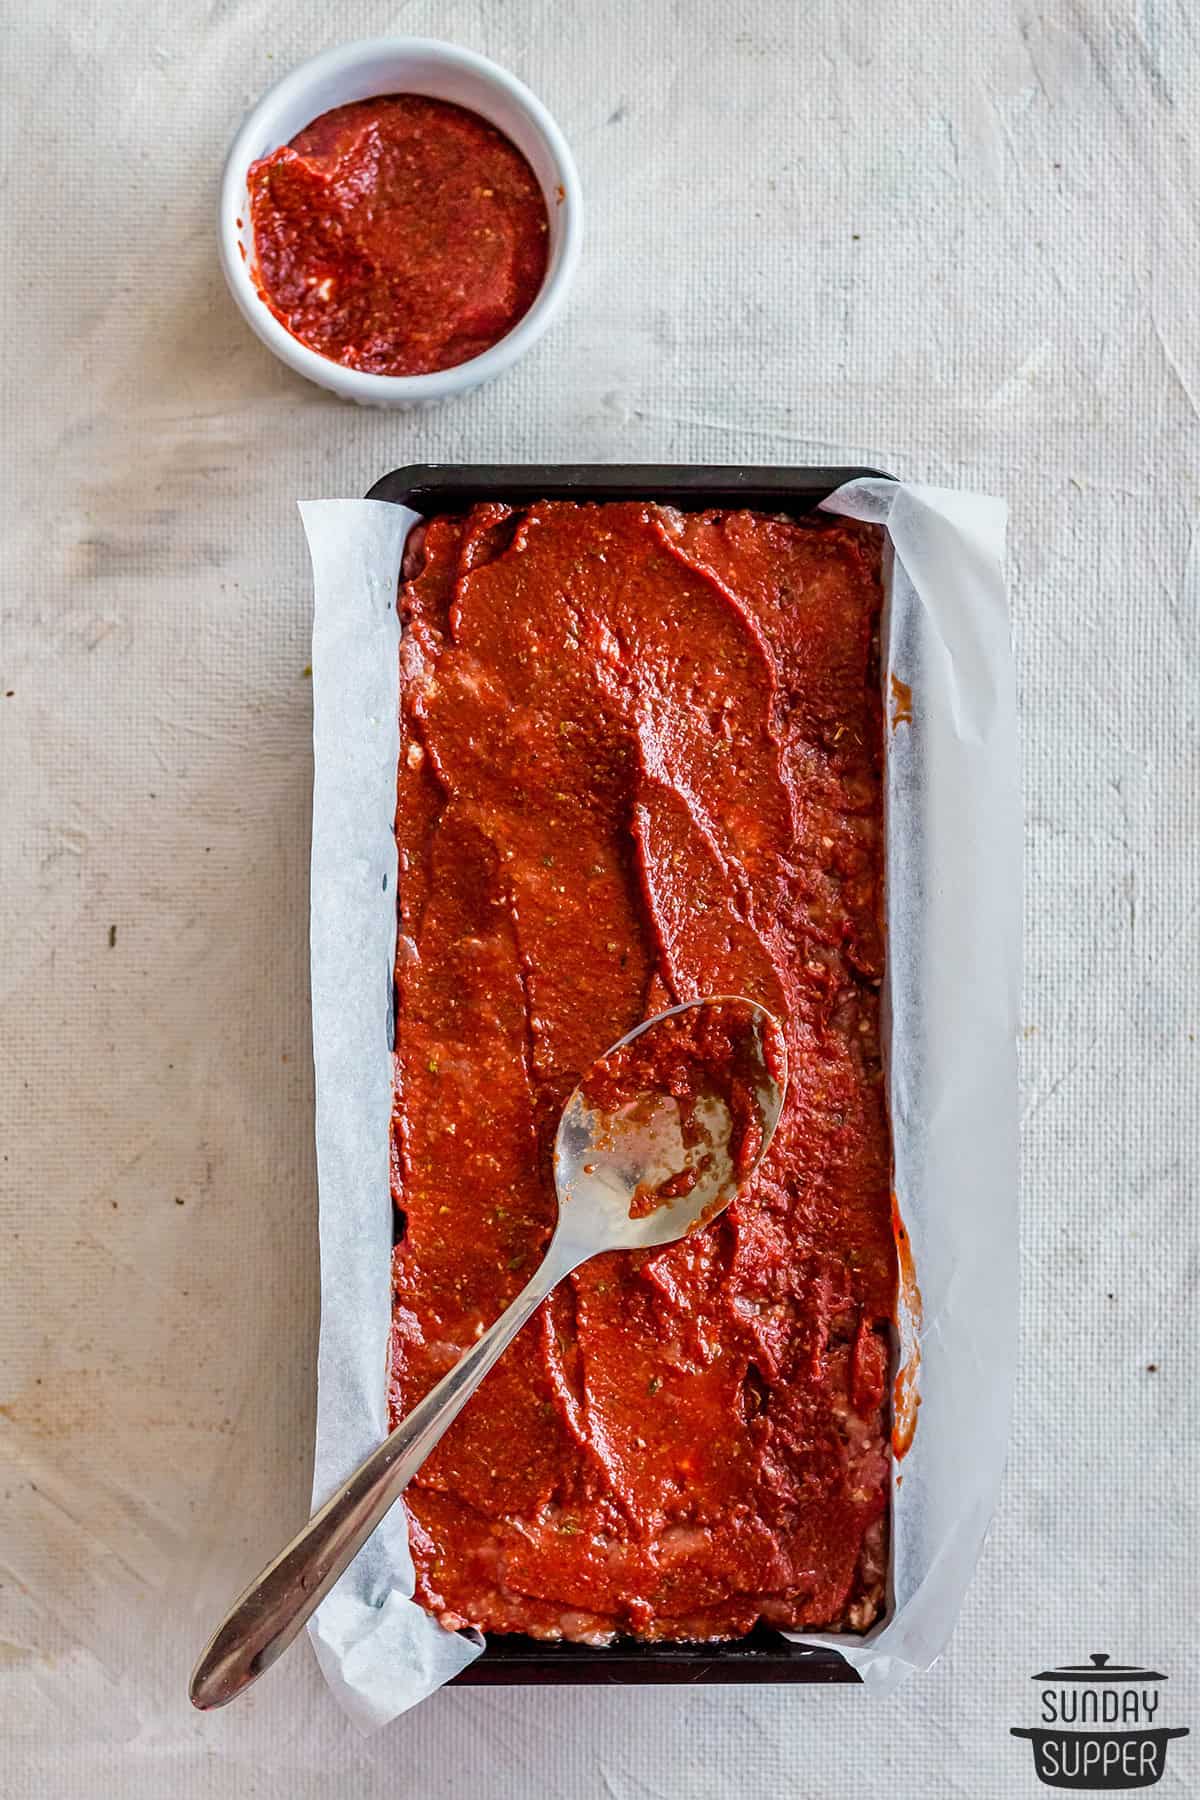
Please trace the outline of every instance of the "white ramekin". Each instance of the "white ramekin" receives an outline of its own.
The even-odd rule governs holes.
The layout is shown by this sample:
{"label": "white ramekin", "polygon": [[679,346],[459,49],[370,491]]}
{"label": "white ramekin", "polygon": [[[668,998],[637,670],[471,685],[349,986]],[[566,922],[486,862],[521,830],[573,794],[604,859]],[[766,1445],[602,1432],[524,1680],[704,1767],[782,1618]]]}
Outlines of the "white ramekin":
{"label": "white ramekin", "polygon": [[[545,107],[519,80],[482,56],[452,44],[413,38],[368,40],[330,50],[304,63],[274,86],[248,114],[231,147],[224,170],[219,205],[219,248],[223,272],[236,302],[256,335],[288,366],[315,383],[360,404],[404,408],[427,406],[469,391],[507,369],[537,341],[560,308],[574,273],[581,245],[582,203],[577,171],[565,139]],[[356,100],[395,93],[411,93],[452,102],[476,112],[503,132],[527,158],[545,194],[550,228],[548,271],[534,304],[505,337],[482,354],[456,367],[417,376],[387,376],[350,369],[306,347],[277,320],[260,296],[254,280],[247,174],[252,162],[283,145],[325,111]]]}

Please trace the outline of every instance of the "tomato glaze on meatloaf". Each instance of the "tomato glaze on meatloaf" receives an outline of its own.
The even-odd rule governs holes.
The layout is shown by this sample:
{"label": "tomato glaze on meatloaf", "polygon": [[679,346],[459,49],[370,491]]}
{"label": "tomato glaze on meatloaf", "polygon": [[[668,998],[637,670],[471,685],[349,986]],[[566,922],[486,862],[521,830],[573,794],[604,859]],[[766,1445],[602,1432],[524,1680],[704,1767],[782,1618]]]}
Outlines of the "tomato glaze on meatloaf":
{"label": "tomato glaze on meatloaf", "polygon": [[397,1212],[389,1405],[397,1420],[429,1390],[525,1283],[545,1248],[557,1213],[550,1157],[560,1106],[598,1055],[646,1016],[702,994],[742,994],[767,1005],[784,1026],[791,1076],[784,1111],[766,1159],[731,1207],[709,1227],[661,1250],[598,1256],[561,1284],[490,1374],[406,1493],[419,1601],[446,1625],[578,1640],[724,1640],[769,1625],[865,1630],[884,1604],[889,1476],[887,1386],[897,1275],[890,1206],[890,1146],[880,1056],[883,717],[879,692],[880,542],[873,528],[827,518],[550,501],[519,509],[492,502],[415,529],[405,554],[397,826],[400,876],[392,1178]]}

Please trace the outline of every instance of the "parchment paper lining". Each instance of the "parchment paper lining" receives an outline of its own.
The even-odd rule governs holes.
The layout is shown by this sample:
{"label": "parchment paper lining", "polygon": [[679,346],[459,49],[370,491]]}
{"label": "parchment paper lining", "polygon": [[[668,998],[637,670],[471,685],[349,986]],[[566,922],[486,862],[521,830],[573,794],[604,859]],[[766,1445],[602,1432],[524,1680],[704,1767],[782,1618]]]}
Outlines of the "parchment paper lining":
{"label": "parchment paper lining", "polygon": [[[826,509],[884,525],[891,541],[881,670],[888,721],[896,715],[892,678],[912,688],[912,721],[889,724],[886,779],[887,901],[886,1044],[898,1204],[912,1244],[925,1309],[920,1334],[920,1419],[911,1451],[893,1470],[891,1606],[868,1637],[802,1634],[796,1641],[834,1645],[879,1693],[933,1662],[947,1641],[992,1515],[1005,1453],[1015,1343],[1017,1131],[1015,1047],[1020,968],[1020,832],[1013,669],[1001,563],[1006,509],[984,496],[862,479],[828,497]],[[322,1305],[314,1500],[317,1506],[386,1430],[385,1364],[390,1312],[391,1209],[388,1150],[392,1074],[390,1000],[396,921],[396,853],[393,833],[398,747],[398,578],[403,543],[417,515],[384,502],[318,501],[301,506],[314,569],[314,763],[311,946]],[[404,1511],[397,1506],[316,1614],[309,1628],[324,1674],[344,1710],[366,1731],[384,1724],[435,1690],[479,1654],[480,1642],[445,1631],[416,1604]],[[915,1334],[902,1310],[901,1346]]]}

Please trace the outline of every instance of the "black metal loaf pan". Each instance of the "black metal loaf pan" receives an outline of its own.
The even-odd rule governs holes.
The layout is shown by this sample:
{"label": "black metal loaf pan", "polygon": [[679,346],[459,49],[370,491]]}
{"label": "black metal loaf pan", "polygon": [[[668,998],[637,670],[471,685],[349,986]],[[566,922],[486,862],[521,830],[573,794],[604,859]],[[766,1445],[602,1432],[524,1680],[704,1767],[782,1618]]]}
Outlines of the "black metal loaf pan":
{"label": "black metal loaf pan", "polygon": [[[588,501],[653,500],[694,511],[712,507],[742,507],[796,514],[807,513],[836,488],[854,479],[881,475],[882,471],[857,467],[798,468],[647,465],[416,465],[391,472],[374,484],[366,498],[407,506],[426,516],[464,511],[484,499],[526,505],[541,499]],[[546,1643],[516,1635],[491,1635],[484,1653],[455,1679],[453,1685],[792,1683],[858,1683],[859,1677],[836,1651],[796,1647],[778,1633],[760,1626],[746,1638],[715,1644],[646,1645],[624,1640],[607,1647]]]}

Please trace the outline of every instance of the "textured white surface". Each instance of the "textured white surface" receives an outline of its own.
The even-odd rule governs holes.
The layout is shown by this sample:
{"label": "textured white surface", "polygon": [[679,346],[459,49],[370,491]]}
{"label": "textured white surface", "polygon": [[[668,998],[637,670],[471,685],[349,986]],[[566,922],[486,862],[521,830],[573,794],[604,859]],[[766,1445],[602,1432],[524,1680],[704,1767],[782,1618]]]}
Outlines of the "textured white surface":
{"label": "textured white surface", "polygon": [[[33,8],[4,0],[5,439],[8,467],[0,645],[4,1201],[2,1701],[6,1797],[63,1800],[481,1794],[487,1800],[760,1796],[1004,1797],[1041,1793],[1009,1724],[1033,1723],[1030,1672],[1099,1649],[1171,1672],[1163,1709],[1194,1732],[1171,1747],[1163,1795],[1200,1790],[1197,1588],[1198,1012],[1200,336],[1197,331],[1200,43],[1187,0],[925,3],[465,0],[316,5],[313,0],[149,0]],[[316,1287],[307,994],[308,577],[296,497],[362,490],[388,466],[436,458],[815,461],[844,457],[1009,496],[1027,804],[1023,1354],[1011,1461],[1000,1516],[947,1657],[887,1703],[820,1689],[448,1691],[366,1744],[338,1714],[304,1648],[227,1715],[191,1716],[183,1692],[194,1651],[222,1603],[304,1512],[309,1482]],[[567,316],[516,372],[450,410],[403,419],[346,409],[280,370],[243,327],[217,275],[211,222],[219,161],[243,108],[282,67],[337,39],[388,29],[446,35],[506,62],[544,97],[573,141],[586,191],[589,242]]]}

